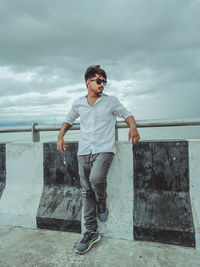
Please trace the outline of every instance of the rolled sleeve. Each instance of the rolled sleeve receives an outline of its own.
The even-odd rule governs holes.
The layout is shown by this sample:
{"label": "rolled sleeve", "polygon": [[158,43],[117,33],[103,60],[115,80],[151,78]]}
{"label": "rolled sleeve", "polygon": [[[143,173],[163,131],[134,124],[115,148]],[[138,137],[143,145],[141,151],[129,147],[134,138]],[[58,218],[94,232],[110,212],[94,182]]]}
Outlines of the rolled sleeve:
{"label": "rolled sleeve", "polygon": [[120,101],[119,101],[117,97],[114,97],[113,102],[113,104],[112,113],[118,117],[123,118],[125,121],[126,119],[126,118],[132,115],[130,111],[124,107]]}
{"label": "rolled sleeve", "polygon": [[76,105],[75,101],[74,101],[70,110],[66,116],[65,119],[65,121],[72,125],[73,123],[79,116]]}

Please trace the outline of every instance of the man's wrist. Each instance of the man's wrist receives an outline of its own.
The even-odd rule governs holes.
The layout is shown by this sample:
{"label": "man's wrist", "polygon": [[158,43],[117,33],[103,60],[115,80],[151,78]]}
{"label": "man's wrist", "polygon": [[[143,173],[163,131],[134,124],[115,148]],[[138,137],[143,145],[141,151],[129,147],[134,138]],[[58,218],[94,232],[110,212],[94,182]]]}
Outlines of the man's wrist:
{"label": "man's wrist", "polygon": [[136,129],[136,127],[137,129],[136,124],[132,124],[134,125],[130,125],[130,129]]}
{"label": "man's wrist", "polygon": [[63,139],[63,136],[58,135],[58,140]]}

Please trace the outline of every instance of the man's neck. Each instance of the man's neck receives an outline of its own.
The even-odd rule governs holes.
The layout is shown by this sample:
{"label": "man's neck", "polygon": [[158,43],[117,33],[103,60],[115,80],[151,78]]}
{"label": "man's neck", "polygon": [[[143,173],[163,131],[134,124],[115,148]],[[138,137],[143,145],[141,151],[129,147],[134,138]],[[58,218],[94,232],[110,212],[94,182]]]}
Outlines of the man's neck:
{"label": "man's neck", "polygon": [[96,94],[89,92],[88,91],[88,95],[86,97],[90,99],[97,99],[103,95],[103,93],[101,94]]}

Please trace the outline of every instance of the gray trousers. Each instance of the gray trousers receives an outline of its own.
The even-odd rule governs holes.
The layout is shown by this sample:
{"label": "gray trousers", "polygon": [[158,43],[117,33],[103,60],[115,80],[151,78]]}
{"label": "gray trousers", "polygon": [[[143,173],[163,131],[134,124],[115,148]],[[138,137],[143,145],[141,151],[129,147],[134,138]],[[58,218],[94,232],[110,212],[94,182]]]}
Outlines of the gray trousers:
{"label": "gray trousers", "polygon": [[82,189],[82,198],[85,226],[86,230],[91,231],[97,231],[98,227],[96,217],[96,202],[106,202],[107,194],[106,190],[107,186],[107,174],[110,166],[112,162],[114,156],[114,152],[102,152],[98,153],[85,155],[77,155],[78,161],[78,166],[79,170],[80,182]]}

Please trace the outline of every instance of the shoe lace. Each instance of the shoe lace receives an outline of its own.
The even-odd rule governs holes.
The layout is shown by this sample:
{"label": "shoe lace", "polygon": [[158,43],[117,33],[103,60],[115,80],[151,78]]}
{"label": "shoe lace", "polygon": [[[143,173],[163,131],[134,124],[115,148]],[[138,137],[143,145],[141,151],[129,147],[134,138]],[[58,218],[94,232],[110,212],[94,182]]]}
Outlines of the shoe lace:
{"label": "shoe lace", "polygon": [[82,240],[81,239],[81,243],[87,243],[90,238],[92,233],[88,232],[85,232]]}

